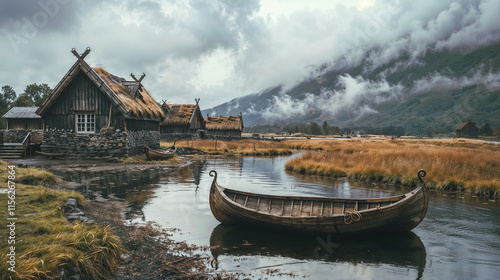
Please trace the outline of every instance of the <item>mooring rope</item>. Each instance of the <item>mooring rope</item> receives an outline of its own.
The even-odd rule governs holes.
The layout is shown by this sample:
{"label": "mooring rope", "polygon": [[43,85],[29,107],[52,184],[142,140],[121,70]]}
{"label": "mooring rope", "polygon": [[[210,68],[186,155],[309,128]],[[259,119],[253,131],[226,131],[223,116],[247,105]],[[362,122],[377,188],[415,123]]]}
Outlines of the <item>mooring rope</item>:
{"label": "mooring rope", "polygon": [[358,211],[354,210],[355,211],[345,211],[344,222],[347,224],[349,224],[353,222],[354,221],[359,221],[362,217],[362,216]]}

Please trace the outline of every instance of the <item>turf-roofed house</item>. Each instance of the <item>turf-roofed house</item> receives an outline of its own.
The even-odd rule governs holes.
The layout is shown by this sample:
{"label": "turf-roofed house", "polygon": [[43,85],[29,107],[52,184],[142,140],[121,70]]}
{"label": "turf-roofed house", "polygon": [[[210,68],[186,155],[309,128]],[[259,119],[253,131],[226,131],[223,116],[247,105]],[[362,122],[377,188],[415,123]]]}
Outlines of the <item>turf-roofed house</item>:
{"label": "turf-roofed house", "polygon": [[204,135],[205,126],[205,122],[202,115],[199,104],[199,99],[195,99],[196,104],[167,104],[164,100],[162,108],[166,116],[164,120],[162,121],[160,130],[162,134],[176,134],[182,137],[182,136],[195,135],[200,133]]}
{"label": "turf-roofed house", "polygon": [[211,116],[207,115],[205,119],[206,127],[206,131],[207,135],[212,136],[223,136],[236,137],[240,137],[242,132],[244,128],[242,114],[235,116]]}
{"label": "turf-roofed house", "polygon": [[72,53],[78,58],[44,103],[40,106],[36,112],[44,120],[45,128],[41,150],[47,153],[67,153],[69,157],[90,158],[124,157],[144,153],[144,144],[153,148],[159,148],[160,135],[159,133],[160,123],[165,117],[162,109],[154,100],[141,83],[144,78],[144,73],[139,80],[132,75],[133,80],[129,81],[111,74],[102,68],[91,68],[84,59],[91,52],[89,47],[84,53],[78,54],[73,48]]}

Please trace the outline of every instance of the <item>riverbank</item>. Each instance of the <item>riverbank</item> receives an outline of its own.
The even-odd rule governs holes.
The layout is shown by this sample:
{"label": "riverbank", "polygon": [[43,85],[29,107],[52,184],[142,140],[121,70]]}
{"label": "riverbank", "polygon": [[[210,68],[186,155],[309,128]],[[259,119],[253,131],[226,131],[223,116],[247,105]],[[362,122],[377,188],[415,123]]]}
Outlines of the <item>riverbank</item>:
{"label": "riverbank", "polygon": [[122,250],[120,241],[117,236],[111,233],[110,227],[80,222],[70,223],[65,219],[68,209],[65,205],[69,198],[74,198],[80,204],[85,203],[82,195],[73,191],[55,190],[40,185],[55,185],[56,179],[53,174],[32,168],[25,169],[10,165],[6,162],[0,160],[0,178],[5,184],[16,188],[1,189],[0,205],[10,205],[7,211],[1,211],[2,221],[7,221],[8,226],[1,226],[0,231],[3,245],[0,250],[0,263],[1,279],[53,279],[69,275],[78,275],[84,278],[93,275],[99,278],[109,278],[117,267],[117,259],[120,255]]}
{"label": "riverbank", "polygon": [[[65,181],[52,173],[34,168],[22,168],[15,166],[16,178],[16,192],[15,265],[14,272],[8,272],[10,247],[2,245],[0,262],[1,279],[56,279],[73,276],[77,279],[90,279],[94,276],[100,279],[207,279],[208,259],[192,253],[194,248],[188,244],[175,242],[168,238],[170,234],[168,229],[163,229],[150,223],[143,225],[125,225],[122,214],[128,202],[114,197],[102,198],[91,201],[87,200],[76,190],[81,183]],[[189,158],[168,164],[155,162],[148,164],[110,164],[106,162],[59,164],[50,167],[53,171],[92,174],[90,180],[99,180],[102,174],[115,174],[120,177],[133,171],[148,174],[148,170],[157,169],[163,173],[190,164]],[[71,198],[76,198],[79,208],[85,214],[87,222],[68,222],[66,202]],[[10,163],[1,161],[0,176],[7,183]],[[9,197],[6,189],[1,189],[0,204],[7,205]],[[10,235],[8,227],[1,227],[0,236],[6,237]],[[4,221],[8,218],[8,212],[0,212]],[[42,166],[48,167],[44,162],[36,162]],[[2,238],[3,242],[8,242],[6,238]]]}
{"label": "riverbank", "polygon": [[297,148],[318,150],[322,152],[309,152],[298,158],[289,161],[285,166],[288,171],[303,174],[336,177],[348,177],[353,180],[370,181],[392,184],[399,184],[414,187],[418,181],[416,171],[423,169],[427,170],[426,184],[429,188],[444,191],[453,191],[499,197],[500,191],[500,145],[484,141],[459,139],[439,140],[381,140],[327,140],[289,141],[290,146]]}

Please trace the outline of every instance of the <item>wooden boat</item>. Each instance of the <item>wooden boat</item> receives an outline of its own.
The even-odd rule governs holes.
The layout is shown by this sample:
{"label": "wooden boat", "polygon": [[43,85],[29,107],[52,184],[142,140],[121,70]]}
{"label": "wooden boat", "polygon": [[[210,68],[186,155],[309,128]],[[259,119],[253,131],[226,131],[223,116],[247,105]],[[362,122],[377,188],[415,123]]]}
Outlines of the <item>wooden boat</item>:
{"label": "wooden boat", "polygon": [[69,154],[65,153],[52,153],[36,151],[34,152],[37,154],[51,158],[62,158],[67,156]]}
{"label": "wooden boat", "polygon": [[175,154],[177,149],[175,145],[170,147],[158,150],[154,150],[145,145],[145,151],[147,159],[148,160],[161,160],[168,159],[172,158]]}
{"label": "wooden boat", "polygon": [[413,190],[405,194],[386,198],[363,198],[359,199],[343,198],[262,195],[224,188],[217,183],[217,172],[213,170],[208,174],[214,177],[210,191],[209,201],[211,210],[216,219],[224,224],[236,224],[256,226],[262,226],[279,229],[318,233],[328,233],[340,235],[345,234],[355,234],[392,231],[409,231],[418,225],[424,218],[427,210],[428,200],[425,183],[422,178],[427,174],[424,170],[419,170],[417,174],[420,181],[419,185]]}

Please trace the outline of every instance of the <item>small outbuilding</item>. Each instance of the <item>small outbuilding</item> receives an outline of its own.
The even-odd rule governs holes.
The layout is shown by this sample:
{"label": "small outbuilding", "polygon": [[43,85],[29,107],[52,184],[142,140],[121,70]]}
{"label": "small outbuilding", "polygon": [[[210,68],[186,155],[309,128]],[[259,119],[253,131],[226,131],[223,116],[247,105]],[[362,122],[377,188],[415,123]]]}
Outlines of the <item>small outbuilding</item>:
{"label": "small outbuilding", "polygon": [[473,138],[477,138],[478,136],[479,129],[474,122],[470,121],[466,121],[461,124],[455,129],[456,137]]}
{"label": "small outbuilding", "polygon": [[205,119],[206,127],[206,134],[214,136],[229,136],[240,137],[244,127],[242,115],[241,114],[236,116],[211,116],[207,115]]}
{"label": "small outbuilding", "polygon": [[38,129],[43,130],[43,121],[41,117],[36,113],[37,107],[13,107],[6,113],[1,117],[7,120],[7,125],[6,130],[19,130],[23,129],[34,130]]}

